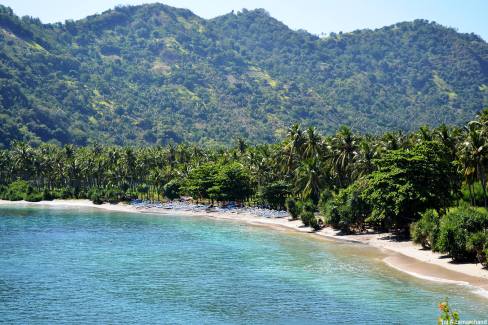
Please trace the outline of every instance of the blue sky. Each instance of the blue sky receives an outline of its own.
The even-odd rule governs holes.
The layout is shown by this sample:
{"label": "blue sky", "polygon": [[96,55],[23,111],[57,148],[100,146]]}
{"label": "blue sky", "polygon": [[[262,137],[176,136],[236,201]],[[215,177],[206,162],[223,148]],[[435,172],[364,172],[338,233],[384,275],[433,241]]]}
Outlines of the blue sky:
{"label": "blue sky", "polygon": [[[233,10],[264,8],[274,17],[280,20],[293,29],[304,29],[312,33],[317,34],[343,31],[348,32],[356,29],[369,28],[376,28],[402,21],[408,21],[419,18],[433,20],[444,25],[455,28],[462,32],[473,32],[488,40],[488,0],[321,0],[183,0],[166,0],[161,2],[175,7],[188,8],[198,15],[206,18],[210,18],[227,13]],[[67,19],[79,19],[91,14],[98,13],[120,4],[134,4],[151,3],[156,1],[131,0],[0,0],[1,4],[9,6],[19,15],[27,15],[38,17],[44,22],[52,22],[63,21]]]}

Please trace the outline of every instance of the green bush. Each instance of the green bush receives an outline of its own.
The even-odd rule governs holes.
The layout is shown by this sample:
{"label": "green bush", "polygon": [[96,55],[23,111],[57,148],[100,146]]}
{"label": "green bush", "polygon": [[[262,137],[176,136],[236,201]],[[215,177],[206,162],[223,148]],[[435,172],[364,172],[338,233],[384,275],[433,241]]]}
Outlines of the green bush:
{"label": "green bush", "polygon": [[472,187],[472,190],[471,195],[468,187],[465,183],[461,189],[461,198],[464,202],[476,205],[477,206],[483,206],[484,202],[484,195],[482,187],[480,182],[475,182]]}
{"label": "green bush", "polygon": [[345,232],[358,231],[364,230],[366,220],[371,212],[371,209],[368,203],[363,199],[362,194],[364,184],[362,181],[358,181],[346,188],[340,190],[338,194],[326,201],[323,199],[320,203],[320,211],[324,218],[324,222],[332,226]]}
{"label": "green bush", "polygon": [[163,192],[164,196],[171,200],[172,200],[176,199],[180,197],[181,186],[181,182],[177,179],[173,179],[164,185],[163,190]]}
{"label": "green bush", "polygon": [[335,198],[330,198],[330,199],[319,202],[319,207],[320,213],[323,217],[324,221],[325,224],[331,226],[335,228],[338,228],[341,220],[339,211],[338,210],[337,202],[333,199]]}
{"label": "green bush", "polygon": [[33,188],[29,183],[23,180],[17,180],[8,185],[8,187],[3,187],[0,193],[0,198],[3,199],[13,201],[25,200],[31,202],[38,202],[44,199],[44,192],[46,191],[40,192],[36,192]]}
{"label": "green bush", "polygon": [[314,220],[315,218],[315,216],[313,212],[309,211],[302,211],[300,214],[300,218],[304,225],[308,227],[309,226],[311,226],[313,218]]}
{"label": "green bush", "polygon": [[90,199],[94,204],[99,205],[103,204],[104,202],[103,198],[102,197],[99,193],[95,193],[91,195]]}
{"label": "green bush", "polygon": [[299,204],[298,204],[301,210],[302,211],[313,212],[311,213],[315,212],[316,208],[316,206],[312,200],[308,200],[304,201],[300,201]]}
{"label": "green bush", "polygon": [[12,201],[17,201],[26,199],[26,195],[27,196],[34,192],[32,188],[29,184],[29,183],[23,180],[18,180],[9,184],[9,185],[5,191],[3,196],[2,199],[4,199]]}
{"label": "green bush", "polygon": [[449,207],[455,201],[458,188],[458,174],[454,165],[446,156],[444,147],[437,142],[425,141],[410,148],[387,151],[378,159],[374,161],[377,169],[367,176],[366,186],[362,196],[372,206],[372,217],[366,221],[376,223],[378,227],[396,230],[408,230],[411,222],[420,219],[420,214],[428,209],[443,209]]}
{"label": "green bush", "polygon": [[488,228],[488,214],[486,209],[478,209],[467,207],[460,207],[452,210],[445,215],[441,220],[438,237],[435,243],[435,249],[443,253],[447,253],[456,261],[472,261],[476,260],[476,251],[471,244],[475,245],[474,241],[468,245],[468,241],[472,235],[481,231],[486,231]]}
{"label": "green bush", "polygon": [[123,195],[123,193],[117,188],[107,188],[103,193],[104,200],[110,202],[114,202],[112,203],[118,202]]}
{"label": "green bush", "polygon": [[73,197],[73,192],[72,194],[71,190],[70,190],[66,188],[62,188],[62,189],[58,191],[58,197],[61,199],[68,199]]}
{"label": "green bush", "polygon": [[280,180],[275,182],[261,186],[259,192],[259,196],[262,201],[274,209],[281,209],[285,207],[287,197],[290,193],[289,188],[289,184],[284,181]]}
{"label": "green bush", "polygon": [[253,190],[249,174],[245,167],[242,164],[235,162],[219,165],[217,174],[214,180],[215,181],[214,186],[209,189],[209,192],[213,188],[218,190],[209,196],[220,201],[237,201],[241,202],[252,196]]}
{"label": "green bush", "polygon": [[423,248],[429,249],[433,247],[435,243],[436,239],[438,235],[439,229],[440,218],[436,210],[430,209],[421,214],[421,218],[416,222],[411,224],[410,229],[410,233],[413,241],[418,244],[421,244]]}
{"label": "green bush", "polygon": [[322,227],[322,225],[320,219],[314,216],[315,217],[311,218],[309,222],[311,227],[316,231],[321,229]]}
{"label": "green bush", "polygon": [[59,190],[52,190],[51,192],[50,190],[50,195],[52,198],[53,199],[59,199],[61,198],[61,194]]}
{"label": "green bush", "polygon": [[136,190],[138,191],[136,192],[143,194],[147,194],[149,191],[149,186],[146,184],[141,184],[139,185],[138,185]]}
{"label": "green bush", "polygon": [[135,199],[139,198],[138,197],[138,195],[137,191],[131,190],[127,190],[124,195],[124,199],[128,201]]}
{"label": "green bush", "polygon": [[310,227],[311,227],[315,230],[319,230],[321,227],[320,221],[319,220],[315,215],[313,212],[304,210],[304,211],[301,212],[300,217],[300,218],[305,226]]}
{"label": "green bush", "polygon": [[42,200],[51,201],[55,198],[54,196],[48,189],[44,189],[42,195]]}
{"label": "green bush", "polygon": [[19,201],[24,199],[24,194],[20,193],[12,192],[7,192],[3,198],[3,199],[13,201]]}
{"label": "green bush", "polygon": [[77,189],[76,194],[76,199],[83,199],[88,197],[87,192],[85,189]]}
{"label": "green bush", "polygon": [[95,204],[99,205],[103,203],[104,201],[103,195],[102,194],[98,189],[94,188],[90,190],[88,194],[89,195],[89,199]]}
{"label": "green bush", "polygon": [[314,204],[311,200],[306,200],[308,201],[299,201],[297,205],[298,208],[300,209],[299,216],[305,226],[310,227],[311,227],[315,230],[319,230],[321,228],[321,224],[319,220],[315,215],[316,206]]}
{"label": "green bush", "polygon": [[331,225],[335,223],[333,219],[332,221],[333,216],[336,216],[333,205],[333,193],[327,190],[326,190],[321,193],[320,198],[318,204],[318,208],[321,215],[326,225]]}
{"label": "green bush", "polygon": [[43,194],[41,193],[29,193],[31,194],[27,194],[24,196],[24,200],[31,202],[38,202],[43,200]]}
{"label": "green bush", "polygon": [[125,193],[121,191],[121,190],[117,188],[113,188],[103,189],[92,188],[87,194],[89,199],[95,204],[101,204],[104,202],[118,202],[123,198],[125,197]]}
{"label": "green bush", "polygon": [[293,198],[287,198],[285,204],[287,210],[291,216],[293,220],[295,220],[299,218],[300,212],[300,207],[297,201]]}
{"label": "green bush", "polygon": [[488,267],[488,231],[480,231],[473,234],[469,236],[467,242],[467,246],[466,244],[468,250],[475,253],[477,261],[485,267]]}

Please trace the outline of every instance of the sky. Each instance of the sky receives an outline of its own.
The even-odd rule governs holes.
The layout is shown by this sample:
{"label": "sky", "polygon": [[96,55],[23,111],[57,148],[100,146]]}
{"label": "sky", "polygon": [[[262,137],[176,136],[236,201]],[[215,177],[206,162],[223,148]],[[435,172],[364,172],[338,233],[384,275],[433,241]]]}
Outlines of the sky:
{"label": "sky", "polygon": [[[317,35],[340,31],[348,32],[358,29],[368,28],[373,29],[403,21],[409,21],[420,18],[438,22],[443,25],[455,28],[460,32],[469,33],[473,32],[488,40],[488,0],[259,0],[165,0],[159,2],[176,7],[189,9],[199,16],[206,18],[211,18],[228,13],[233,10],[264,8],[275,18],[281,21],[293,29],[303,29]],[[95,13],[100,13],[117,5],[152,3],[157,1],[131,0],[0,0],[0,4],[11,7],[17,15],[22,16],[27,15],[40,18],[44,23],[59,22],[68,19],[79,19]]]}

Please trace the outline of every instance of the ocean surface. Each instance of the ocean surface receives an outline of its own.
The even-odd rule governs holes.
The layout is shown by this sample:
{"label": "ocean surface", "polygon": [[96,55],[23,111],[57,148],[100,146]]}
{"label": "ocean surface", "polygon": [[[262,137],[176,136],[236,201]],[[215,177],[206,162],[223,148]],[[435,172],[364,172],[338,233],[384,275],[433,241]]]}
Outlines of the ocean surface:
{"label": "ocean surface", "polygon": [[113,212],[84,208],[0,207],[0,322],[11,324],[123,324],[355,324],[435,324],[439,313],[437,307],[440,300],[447,296],[452,307],[460,312],[462,319],[488,320],[488,300],[475,295],[469,287],[430,282],[409,276],[383,265],[379,251],[357,244],[331,242],[302,234],[198,217],[179,217]]}

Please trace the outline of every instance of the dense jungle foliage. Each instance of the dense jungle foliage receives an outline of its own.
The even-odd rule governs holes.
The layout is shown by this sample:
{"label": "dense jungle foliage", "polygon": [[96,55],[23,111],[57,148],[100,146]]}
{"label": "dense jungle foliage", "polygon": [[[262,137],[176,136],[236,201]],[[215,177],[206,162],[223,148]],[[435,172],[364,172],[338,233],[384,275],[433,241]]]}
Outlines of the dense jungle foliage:
{"label": "dense jungle foliage", "polygon": [[287,127],[293,123],[316,127],[322,134],[333,134],[343,123],[362,133],[377,134],[389,130],[412,131],[425,124],[436,126],[441,124],[462,125],[488,105],[488,44],[475,34],[462,34],[432,22],[422,20],[400,23],[379,29],[333,34],[321,38],[303,31],[294,31],[261,10],[234,12],[207,21],[188,11],[159,4],[121,7],[77,21],[44,25],[36,18],[16,16],[11,9],[0,5],[0,146],[8,147],[13,139],[37,145],[41,143],[88,145],[97,143],[120,145],[165,145],[170,143],[231,144],[237,136],[256,143],[281,141],[286,135]]}
{"label": "dense jungle foliage", "polygon": [[275,144],[250,145],[240,138],[231,149],[214,149],[185,144],[134,148],[128,147],[92,145],[79,147],[70,144],[63,146],[45,143],[35,147],[24,142],[14,141],[9,149],[0,149],[0,199],[37,201],[58,198],[88,198],[97,203],[136,199],[163,200],[190,196],[196,201],[210,203],[236,202],[240,204],[264,206],[275,209],[288,209],[292,218],[301,219],[305,225],[319,230],[325,224],[347,233],[369,230],[392,231],[400,236],[411,235],[414,241],[429,249],[449,254],[455,261],[477,261],[487,266],[488,240],[487,184],[486,173],[488,166],[488,110],[482,112],[477,119],[460,128],[442,125],[434,129],[424,126],[414,133],[388,132],[381,135],[363,135],[343,126],[332,136],[322,135],[313,127],[303,129],[297,124],[290,127],[284,140]]}

